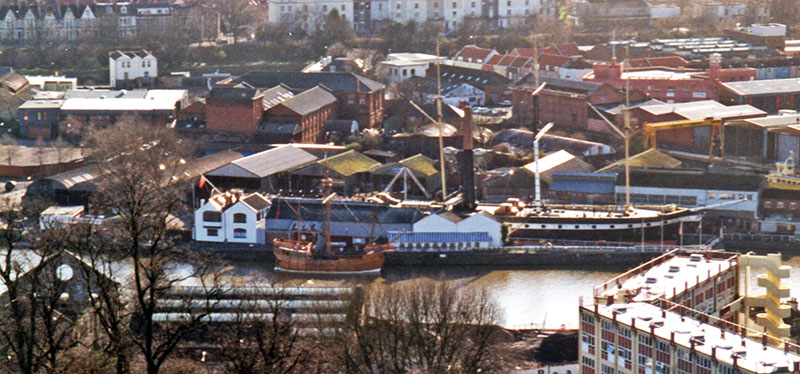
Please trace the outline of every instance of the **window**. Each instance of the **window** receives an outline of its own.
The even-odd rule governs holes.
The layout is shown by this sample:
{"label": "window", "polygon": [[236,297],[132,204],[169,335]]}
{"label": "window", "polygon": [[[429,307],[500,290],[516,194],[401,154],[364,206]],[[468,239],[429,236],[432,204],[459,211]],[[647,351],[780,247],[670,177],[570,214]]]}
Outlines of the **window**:
{"label": "window", "polygon": [[434,4],[434,8],[438,8],[438,4],[439,6],[438,2],[435,2]]}
{"label": "window", "polygon": [[631,338],[631,330],[627,328],[621,327],[618,328],[618,333],[619,335],[627,338]]}
{"label": "window", "polygon": [[247,233],[246,229],[234,229],[234,235],[233,233],[234,238],[236,238],[243,239],[247,237]]}
{"label": "window", "polygon": [[638,341],[639,343],[647,346],[651,346],[652,344],[652,339],[650,335],[642,334],[638,334]]}
{"label": "window", "polygon": [[235,213],[233,217],[234,223],[247,223],[247,218],[246,214],[242,213]]}
{"label": "window", "polygon": [[346,5],[344,4],[341,5],[341,10],[344,11],[346,10]]}
{"label": "window", "polygon": [[452,7],[455,8],[457,7],[457,3],[456,2],[452,2]]}
{"label": "window", "polygon": [[583,333],[582,331],[582,339],[581,337],[582,342],[587,344],[589,347],[594,348],[595,342],[595,337],[591,334],[584,331]]}
{"label": "window", "polygon": [[591,324],[594,324],[594,316],[590,314],[582,314],[581,316],[581,320],[584,322]]}
{"label": "window", "polygon": [[670,347],[669,343],[661,341],[657,341],[656,344],[656,349],[661,352],[666,353],[670,353]]}
{"label": "window", "polygon": [[583,356],[582,359],[582,364],[590,368],[594,368],[595,366],[594,360],[585,356]]}
{"label": "window", "polygon": [[419,3],[414,3],[414,9],[418,9],[419,7]]}
{"label": "window", "polygon": [[476,7],[476,2],[472,1],[474,2],[471,2],[471,7],[474,8]]}
{"label": "window", "polygon": [[609,354],[614,354],[615,352],[615,348],[614,344],[610,342],[605,340],[601,340],[601,348],[602,352]]}
{"label": "window", "polygon": [[614,370],[613,367],[608,366],[603,364],[602,366],[601,364],[601,373],[604,374],[614,374]]}
{"label": "window", "polygon": [[508,0],[507,2],[507,6],[511,6],[511,0]]}
{"label": "window", "polygon": [[211,236],[215,237],[218,236],[218,229],[216,228],[207,228],[207,236]]}
{"label": "window", "polygon": [[210,222],[221,222],[221,214],[220,212],[212,211],[207,211],[203,212],[203,221]]}
{"label": "window", "polygon": [[146,62],[144,61],[142,61],[142,67],[146,67]]}
{"label": "window", "polygon": [[327,6],[328,5],[323,5],[322,8],[323,11],[326,12],[328,11]]}

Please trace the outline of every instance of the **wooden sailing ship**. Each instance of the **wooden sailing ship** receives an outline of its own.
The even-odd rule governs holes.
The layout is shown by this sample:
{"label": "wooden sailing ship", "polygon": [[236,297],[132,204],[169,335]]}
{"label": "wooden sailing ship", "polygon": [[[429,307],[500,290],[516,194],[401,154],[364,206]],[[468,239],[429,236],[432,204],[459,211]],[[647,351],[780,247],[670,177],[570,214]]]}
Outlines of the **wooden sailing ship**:
{"label": "wooden sailing ship", "polygon": [[[331,243],[330,216],[330,201],[335,197],[335,193],[331,193],[323,201],[326,216],[325,220],[324,235],[311,233],[302,233],[300,228],[304,226],[302,222],[298,222],[298,229],[293,239],[285,239],[277,238],[273,240],[273,253],[276,259],[276,270],[290,272],[330,274],[351,274],[380,272],[385,260],[386,252],[391,251],[393,247],[390,243],[385,245],[369,244],[362,249],[351,248],[334,250]],[[298,220],[301,220],[299,212],[297,212]],[[330,180],[326,178],[325,183],[329,184]]]}

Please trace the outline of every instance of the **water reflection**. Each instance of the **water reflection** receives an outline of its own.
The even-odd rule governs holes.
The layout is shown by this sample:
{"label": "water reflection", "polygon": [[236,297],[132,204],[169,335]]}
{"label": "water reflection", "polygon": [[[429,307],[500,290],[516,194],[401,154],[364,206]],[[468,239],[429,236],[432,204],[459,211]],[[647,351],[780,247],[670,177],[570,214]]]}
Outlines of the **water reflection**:
{"label": "water reflection", "polygon": [[[486,287],[502,312],[502,325],[509,328],[552,327],[577,328],[579,300],[582,296],[587,303],[591,301],[593,287],[634,266],[587,266],[564,269],[546,268],[524,268],[497,270],[491,267],[390,267],[383,270],[379,276],[317,276],[311,277],[297,274],[275,273],[271,264],[244,262],[232,262],[231,273],[244,279],[275,282],[284,285],[342,286],[352,284],[382,284],[387,285],[402,284],[411,280],[425,278],[440,282],[454,282],[463,287]],[[785,256],[784,261],[793,268],[788,283],[794,297],[800,294],[800,256],[793,257]],[[760,273],[753,271],[754,276]]]}

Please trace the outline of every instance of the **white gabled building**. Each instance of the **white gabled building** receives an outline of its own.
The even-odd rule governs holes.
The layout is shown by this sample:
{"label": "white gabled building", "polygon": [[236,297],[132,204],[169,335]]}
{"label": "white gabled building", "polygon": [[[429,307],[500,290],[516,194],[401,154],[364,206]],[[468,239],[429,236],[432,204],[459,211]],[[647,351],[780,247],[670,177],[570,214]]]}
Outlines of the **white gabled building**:
{"label": "white gabled building", "polygon": [[478,247],[502,246],[502,237],[501,230],[502,224],[489,214],[484,212],[480,212],[467,217],[463,218],[451,212],[437,214],[431,214],[413,224],[413,233],[473,233],[471,234],[486,233],[485,243],[481,243]]}
{"label": "white gabled building", "polygon": [[134,51],[121,51],[117,50],[109,53],[109,72],[110,86],[116,88],[135,88],[138,86],[149,85],[150,80],[157,78],[158,74],[157,59],[153,54],[146,50]]}
{"label": "white gabled building", "polygon": [[202,201],[200,207],[194,212],[194,222],[193,237],[196,241],[242,243],[257,243],[262,244],[266,242],[265,227],[265,217],[270,204],[268,200],[258,193],[246,195],[228,192],[214,195],[207,201]]}

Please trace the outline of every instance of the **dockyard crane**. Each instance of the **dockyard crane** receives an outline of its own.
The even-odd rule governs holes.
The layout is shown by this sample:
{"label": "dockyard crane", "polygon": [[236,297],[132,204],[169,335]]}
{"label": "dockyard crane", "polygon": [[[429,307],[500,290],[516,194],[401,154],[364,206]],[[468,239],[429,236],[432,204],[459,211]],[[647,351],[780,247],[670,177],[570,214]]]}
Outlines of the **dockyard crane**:
{"label": "dockyard crane", "polygon": [[645,148],[656,148],[657,135],[657,131],[680,129],[702,127],[707,126],[711,126],[711,135],[709,143],[709,159],[713,159],[714,153],[715,143],[718,143],[720,159],[724,159],[724,137],[722,120],[718,118],[709,117],[701,120],[683,120],[653,123],[649,123],[644,125]]}

